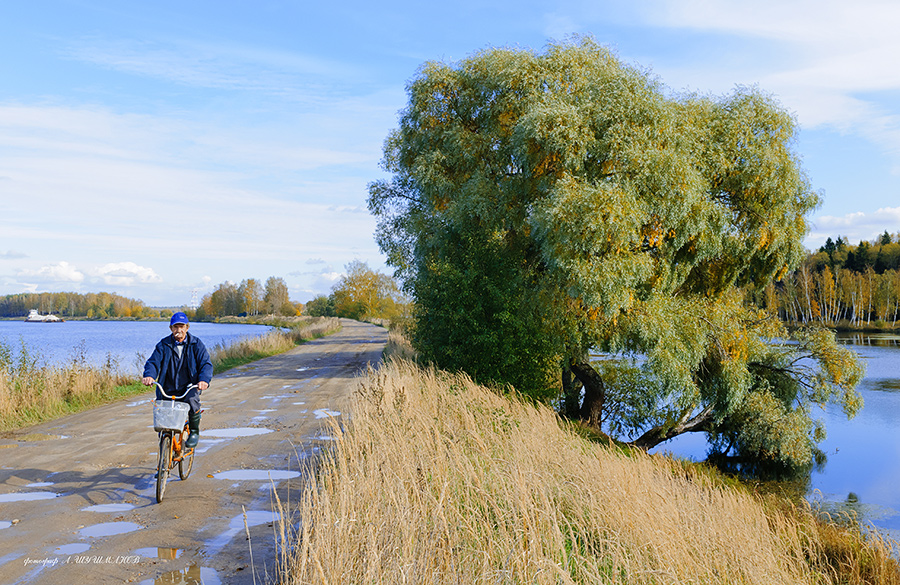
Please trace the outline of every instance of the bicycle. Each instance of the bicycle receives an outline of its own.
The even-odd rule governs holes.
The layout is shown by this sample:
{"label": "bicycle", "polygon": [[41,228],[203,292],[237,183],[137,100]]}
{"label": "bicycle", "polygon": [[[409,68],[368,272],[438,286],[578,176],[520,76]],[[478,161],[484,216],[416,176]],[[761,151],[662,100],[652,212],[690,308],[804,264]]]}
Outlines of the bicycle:
{"label": "bicycle", "polygon": [[156,499],[159,504],[163,499],[169,474],[177,463],[180,480],[186,480],[190,474],[192,467],[194,455],[194,448],[185,448],[184,444],[189,434],[189,426],[187,420],[190,407],[184,402],[176,402],[198,385],[190,384],[182,395],[177,397],[168,395],[160,384],[154,381],[160,392],[168,400],[155,400],[154,405],[154,429],[159,433],[159,453],[157,466],[156,487]]}

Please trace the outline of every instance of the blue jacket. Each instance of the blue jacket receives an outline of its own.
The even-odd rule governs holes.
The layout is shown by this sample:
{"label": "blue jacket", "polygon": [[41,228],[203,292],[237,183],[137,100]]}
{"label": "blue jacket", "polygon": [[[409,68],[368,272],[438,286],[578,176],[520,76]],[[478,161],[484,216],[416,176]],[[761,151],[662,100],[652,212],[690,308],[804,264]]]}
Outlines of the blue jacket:
{"label": "blue jacket", "polygon": [[186,379],[180,379],[175,370],[175,341],[173,335],[169,335],[158,342],[152,354],[145,364],[143,377],[152,377],[162,384],[168,394],[174,393],[182,394],[189,384],[197,384],[201,381],[210,384],[213,373],[213,367],[207,350],[201,340],[188,333],[182,359],[185,361],[185,368],[180,372],[187,373]]}

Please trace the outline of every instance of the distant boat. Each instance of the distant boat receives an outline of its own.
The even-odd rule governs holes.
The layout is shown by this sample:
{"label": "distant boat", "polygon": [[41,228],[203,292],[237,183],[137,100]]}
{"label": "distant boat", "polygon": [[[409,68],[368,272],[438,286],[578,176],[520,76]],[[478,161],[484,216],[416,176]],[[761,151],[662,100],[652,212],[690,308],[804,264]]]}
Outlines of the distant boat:
{"label": "distant boat", "polygon": [[64,320],[56,316],[51,314],[45,315],[40,315],[37,310],[31,309],[29,315],[25,318],[25,322],[30,322],[55,323],[64,322]]}

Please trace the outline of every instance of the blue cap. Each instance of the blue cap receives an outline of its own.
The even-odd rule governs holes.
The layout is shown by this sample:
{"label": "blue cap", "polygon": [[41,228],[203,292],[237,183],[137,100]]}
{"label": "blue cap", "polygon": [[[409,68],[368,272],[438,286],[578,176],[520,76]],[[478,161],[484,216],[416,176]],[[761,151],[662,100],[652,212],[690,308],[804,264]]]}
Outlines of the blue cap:
{"label": "blue cap", "polygon": [[170,320],[170,326],[174,325],[178,323],[189,324],[188,316],[183,312],[179,311],[180,312],[175,312],[172,316]]}

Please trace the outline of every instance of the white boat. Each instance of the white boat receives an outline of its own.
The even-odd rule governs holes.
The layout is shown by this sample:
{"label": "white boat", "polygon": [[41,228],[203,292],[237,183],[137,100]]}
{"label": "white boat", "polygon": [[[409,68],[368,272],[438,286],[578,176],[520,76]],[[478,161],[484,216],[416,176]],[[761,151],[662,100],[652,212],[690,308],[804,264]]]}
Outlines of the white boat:
{"label": "white boat", "polygon": [[25,322],[41,322],[45,323],[50,322],[50,323],[63,322],[64,320],[54,315],[50,314],[46,315],[41,315],[37,310],[31,309],[29,315],[25,318]]}

